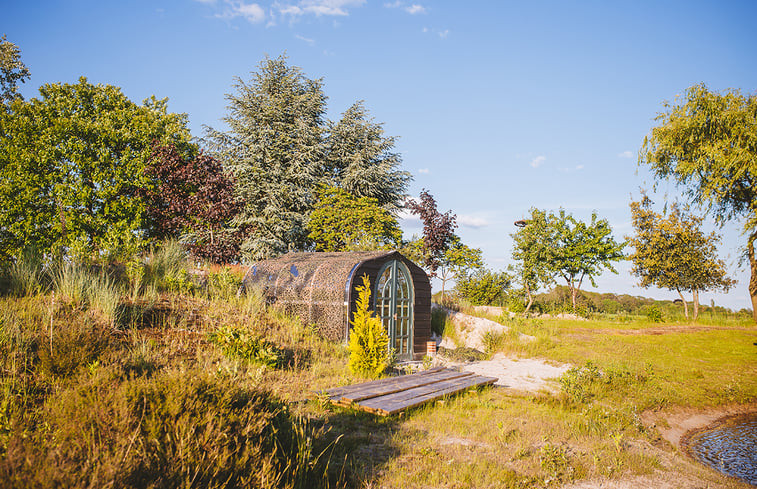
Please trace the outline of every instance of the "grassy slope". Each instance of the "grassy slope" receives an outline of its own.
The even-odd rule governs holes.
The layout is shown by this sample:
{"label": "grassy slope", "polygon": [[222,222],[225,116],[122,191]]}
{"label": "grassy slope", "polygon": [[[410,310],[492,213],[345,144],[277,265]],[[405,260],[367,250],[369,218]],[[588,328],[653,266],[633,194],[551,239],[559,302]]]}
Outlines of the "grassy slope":
{"label": "grassy slope", "polygon": [[[538,337],[537,341],[523,345],[511,334],[496,342],[497,348],[515,355],[536,356],[584,367],[565,377],[563,394],[524,395],[501,389],[476,390],[387,420],[306,400],[314,390],[356,381],[347,371],[345,348],[324,341],[297,321],[253,301],[237,300],[230,294],[214,298],[169,294],[154,297],[149,304],[127,301],[128,321],[120,323],[93,306],[44,295],[0,299],[0,322],[3,370],[0,427],[1,469],[21,486],[34,486],[50,477],[65,485],[85,487],[115,481],[125,486],[139,486],[149,480],[158,487],[192,483],[192,467],[205,466],[204,480],[225,481],[211,476],[218,467],[226,467],[238,486],[245,471],[283,475],[279,481],[259,482],[258,487],[308,487],[338,482],[357,487],[547,487],[587,478],[622,478],[661,470],[675,478],[701,480],[712,486],[735,487],[739,484],[686,461],[639,420],[642,410],[747,403],[757,400],[757,365],[754,354],[757,331],[752,325],[721,321],[710,330],[705,317],[696,326],[651,324],[643,322],[530,320],[507,322],[515,329]],[[285,439],[292,449],[257,452],[222,443],[220,439],[271,441],[259,416],[250,416],[244,405],[254,406],[257,413],[286,413],[276,426],[293,433]],[[266,367],[245,344],[245,338],[263,338],[275,346],[283,362]],[[211,343],[212,334],[224,328],[243,340]],[[673,329],[671,334],[642,334]],[[248,438],[237,438],[242,425]],[[189,417],[181,417],[179,411],[190,409]]]}

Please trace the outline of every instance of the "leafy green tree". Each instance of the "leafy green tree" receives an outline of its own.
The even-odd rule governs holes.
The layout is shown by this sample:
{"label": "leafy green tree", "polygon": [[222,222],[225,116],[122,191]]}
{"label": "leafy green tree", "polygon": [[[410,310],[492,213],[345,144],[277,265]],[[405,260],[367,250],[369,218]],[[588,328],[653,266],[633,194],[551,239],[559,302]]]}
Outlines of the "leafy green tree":
{"label": "leafy green tree", "polygon": [[441,300],[444,301],[445,290],[447,281],[466,276],[471,270],[475,270],[483,267],[482,252],[479,248],[471,248],[461,242],[459,236],[454,236],[453,242],[445,252],[439,263],[438,276],[442,283]]}
{"label": "leafy green tree", "polygon": [[534,301],[533,295],[541,286],[548,286],[554,282],[554,272],[548,267],[552,253],[552,238],[546,212],[532,207],[524,226],[511,236],[514,242],[512,257],[516,261],[515,272],[515,278],[521,285],[526,295],[527,303],[524,314],[528,313]]}
{"label": "leafy green tree", "polygon": [[399,170],[402,161],[400,155],[394,152],[395,137],[385,137],[382,125],[374,122],[367,116],[367,112],[362,101],[358,101],[345,111],[338,123],[332,124],[326,142],[326,183],[344,190],[356,197],[367,197],[375,199],[381,207],[393,212],[398,211],[406,197],[407,186],[412,177],[408,172]]}
{"label": "leafy green tree", "polygon": [[639,163],[648,165],[658,179],[671,179],[684,187],[691,201],[710,210],[721,225],[732,219],[743,219],[743,230],[747,238],[745,254],[749,261],[751,274],[749,289],[752,303],[753,317],[757,322],[757,260],[754,249],[757,238],[757,95],[742,95],[737,89],[721,94],[709,91],[705,85],[701,84],[689,88],[679,104],[663,103],[665,111],[656,117],[658,124],[645,139],[639,157]]}
{"label": "leafy green tree", "polygon": [[19,82],[23,83],[30,77],[30,73],[28,69],[21,60],[19,47],[7,40],[6,35],[3,35],[0,39],[0,104],[7,104],[16,99],[22,98],[16,89]]}
{"label": "leafy green tree", "polygon": [[153,140],[185,146],[189,138],[185,116],[167,113],[165,100],[148,99],[141,105],[134,104],[115,86],[93,85],[82,77],[77,84],[50,84],[40,87],[40,97],[28,101],[14,100],[6,110],[0,110],[0,253],[6,257],[20,254],[23,249],[34,247],[46,254],[71,254],[99,259],[108,259],[131,253],[140,246],[145,234],[145,205],[137,190],[150,183],[144,173]]}
{"label": "leafy green tree", "polygon": [[353,373],[367,377],[379,377],[389,365],[389,337],[381,321],[370,309],[370,298],[371,292],[369,279],[367,275],[362,276],[362,285],[357,285],[358,298],[356,304],[356,310],[350,323],[352,327],[349,336],[348,349],[350,353],[348,366]]}
{"label": "leafy green tree", "polygon": [[285,55],[274,59],[267,58],[261,62],[249,83],[238,77],[234,86],[236,93],[227,95],[228,115],[223,119],[230,129],[225,132],[207,128],[208,141],[213,156],[220,160],[236,182],[236,195],[244,205],[233,221],[235,226],[246,230],[246,235],[240,249],[247,258],[255,260],[274,256],[292,249],[304,249],[307,244],[307,219],[315,201],[314,193],[324,173],[324,118],[326,102],[321,79],[308,79],[299,68],[288,66]]}
{"label": "leafy green tree", "polygon": [[633,264],[632,273],[641,279],[640,285],[644,287],[655,286],[677,291],[684,305],[685,316],[688,320],[688,306],[682,291],[692,292],[694,308],[694,320],[698,318],[699,307],[698,291],[722,289],[726,291],[735,283],[726,276],[725,262],[717,258],[716,244],[720,242],[720,236],[714,232],[707,234],[701,231],[703,218],[691,214],[685,215],[675,203],[671,205],[669,214],[665,216],[653,211],[651,201],[645,194],[639,202],[630,202],[635,236],[628,238],[628,242],[635,250],[629,257]]}
{"label": "leafy green tree", "polygon": [[472,273],[459,277],[455,285],[455,289],[457,293],[475,305],[490,305],[498,303],[502,303],[512,282],[512,277],[506,272],[497,272],[483,268],[478,268]]}
{"label": "leafy green tree", "polygon": [[376,199],[369,197],[356,197],[342,189],[330,187],[322,189],[319,195],[319,200],[311,214],[308,224],[309,238],[314,244],[317,251],[353,251],[397,248],[401,243],[401,230],[395,217],[388,211],[380,206]]}
{"label": "leafy green tree", "polygon": [[612,236],[612,231],[608,221],[604,219],[598,219],[596,213],[592,213],[591,221],[587,224],[560,210],[558,214],[550,214],[547,220],[551,244],[548,256],[547,268],[556,274],[564,278],[570,290],[573,309],[575,310],[577,295],[585,278],[589,279],[596,288],[595,276],[600,274],[605,269],[617,274],[612,262],[619,261],[625,258],[623,252],[626,243],[617,243]]}

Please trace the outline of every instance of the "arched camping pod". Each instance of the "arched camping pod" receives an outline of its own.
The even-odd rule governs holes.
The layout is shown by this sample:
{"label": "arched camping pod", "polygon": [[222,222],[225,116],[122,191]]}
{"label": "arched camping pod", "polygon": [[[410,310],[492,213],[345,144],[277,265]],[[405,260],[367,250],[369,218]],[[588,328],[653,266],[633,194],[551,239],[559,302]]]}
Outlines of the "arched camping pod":
{"label": "arched camping pod", "polygon": [[244,285],[247,290],[259,289],[269,302],[279,303],[305,321],[316,326],[325,337],[337,341],[348,341],[351,320],[356,308],[357,293],[356,287],[362,283],[361,277],[367,273],[371,287],[371,305],[384,324],[390,336],[390,347],[394,348],[399,359],[419,359],[425,354],[431,331],[431,291],[429,279],[423,270],[397,251],[376,251],[372,252],[338,252],[289,253],[273,259],[257,262],[250,267],[244,279]]}

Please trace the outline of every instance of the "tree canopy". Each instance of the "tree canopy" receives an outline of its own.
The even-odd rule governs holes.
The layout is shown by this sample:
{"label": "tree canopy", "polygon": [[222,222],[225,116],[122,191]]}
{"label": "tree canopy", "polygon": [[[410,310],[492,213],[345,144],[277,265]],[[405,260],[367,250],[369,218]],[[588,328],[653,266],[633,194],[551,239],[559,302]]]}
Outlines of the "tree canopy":
{"label": "tree canopy", "polygon": [[230,220],[236,215],[240,206],[234,195],[233,181],[226,176],[219,162],[206,154],[191,152],[183,154],[173,145],[155,144],[144,173],[151,180],[148,188],[144,188],[148,234],[158,238],[179,238],[194,256],[217,263],[227,263],[238,259],[238,231],[229,227]]}
{"label": "tree canopy", "polygon": [[715,232],[705,234],[701,229],[703,218],[690,214],[685,214],[675,203],[671,205],[667,216],[654,212],[650,199],[645,194],[639,202],[630,202],[635,235],[628,238],[628,243],[635,248],[629,257],[633,264],[632,273],[641,278],[640,285],[644,287],[655,286],[677,291],[684,304],[685,315],[688,319],[688,307],[682,291],[693,293],[694,311],[694,320],[698,315],[698,291],[722,289],[726,291],[735,283],[726,276],[725,263],[717,257],[716,246],[721,237]]}
{"label": "tree canopy", "polygon": [[358,101],[345,111],[338,123],[331,125],[326,142],[326,160],[327,170],[326,177],[330,184],[342,189],[356,197],[367,197],[375,199],[379,205],[395,213],[403,204],[408,184],[412,177],[409,173],[399,169],[402,161],[400,155],[394,152],[395,137],[385,137],[382,126],[368,118],[363,101]]}
{"label": "tree canopy", "polygon": [[3,35],[0,39],[0,104],[7,104],[14,100],[21,97],[17,89],[18,82],[24,83],[30,76],[29,70],[21,60],[19,47],[7,40],[6,35]]}
{"label": "tree canopy", "polygon": [[308,221],[309,236],[317,251],[359,251],[396,248],[400,246],[402,235],[397,219],[388,211],[380,206],[376,199],[369,197],[356,197],[344,190],[332,186],[319,191],[319,199]]}
{"label": "tree canopy", "polygon": [[549,267],[549,258],[552,252],[550,231],[546,212],[532,207],[525,226],[521,227],[516,233],[511,234],[514,244],[512,256],[516,262],[515,271],[515,278],[521,285],[526,295],[527,303],[524,314],[528,312],[533,304],[533,295],[540,287],[549,285],[554,282],[554,272]]}
{"label": "tree canopy", "polygon": [[230,130],[223,132],[208,128],[207,133],[212,155],[220,160],[235,179],[237,196],[243,204],[234,221],[234,225],[247,231],[241,246],[242,252],[251,259],[267,258],[294,249],[304,249],[307,241],[306,221],[315,199],[314,190],[323,171],[323,137],[326,100],[322,87],[322,79],[308,79],[299,68],[288,65],[284,56],[262,61],[249,83],[238,77],[234,86],[236,93],[227,95],[228,113],[224,119]]}
{"label": "tree canopy", "polygon": [[512,236],[515,242],[513,257],[520,261],[518,272],[529,295],[529,306],[532,301],[532,287],[549,283],[557,276],[563,277],[569,287],[573,308],[576,309],[576,298],[585,278],[589,279],[596,288],[594,277],[600,274],[604,269],[617,273],[611,263],[625,258],[622,251],[626,243],[617,243],[612,236],[612,231],[607,219],[598,219],[597,213],[592,213],[590,222],[586,223],[561,210],[556,214],[531,208],[531,219],[526,220],[526,225],[517,233]]}
{"label": "tree canopy", "polygon": [[148,99],[141,105],[134,104],[116,86],[94,85],[82,78],[75,84],[48,84],[40,87],[40,96],[27,102],[17,99],[0,113],[2,136],[0,140],[0,253],[6,257],[20,254],[23,249],[33,246],[42,252],[55,254],[72,253],[86,257],[104,257],[133,252],[145,236],[145,205],[137,190],[149,183],[144,174],[144,167],[150,156],[153,140],[183,146],[189,139],[185,116],[167,113],[166,100]]}
{"label": "tree canopy", "polygon": [[744,221],[744,232],[747,236],[746,255],[750,263],[751,275],[749,287],[755,321],[757,321],[757,261],[754,250],[754,243],[757,238],[757,95],[743,95],[739,90],[730,90],[723,93],[711,92],[704,84],[691,86],[679,102],[663,104],[664,111],[655,118],[658,124],[645,139],[639,155],[639,163],[648,165],[658,179],[672,179],[684,188],[691,201],[712,212],[719,223],[738,218]]}
{"label": "tree canopy", "polygon": [[362,102],[358,102],[348,109],[336,125],[325,118],[327,97],[324,93],[322,79],[308,79],[300,68],[288,65],[286,56],[264,59],[248,83],[237,77],[234,94],[227,95],[228,112],[224,120],[229,128],[226,132],[207,128],[207,139],[212,155],[220,160],[236,181],[236,193],[243,206],[233,223],[247,233],[240,249],[248,259],[262,259],[294,249],[307,249],[310,245],[307,223],[317,201],[317,189],[324,185],[341,189],[355,197],[374,199],[385,209],[395,213],[404,198],[410,174],[398,169],[401,162],[399,155],[393,152],[394,138],[384,136],[382,127],[369,118]]}

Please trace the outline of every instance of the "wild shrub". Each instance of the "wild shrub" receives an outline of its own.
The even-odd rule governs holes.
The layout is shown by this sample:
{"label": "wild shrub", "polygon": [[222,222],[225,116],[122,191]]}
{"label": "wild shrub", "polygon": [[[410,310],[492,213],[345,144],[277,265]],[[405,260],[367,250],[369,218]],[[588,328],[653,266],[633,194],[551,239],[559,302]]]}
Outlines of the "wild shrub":
{"label": "wild shrub", "polygon": [[371,295],[370,283],[367,275],[363,275],[362,284],[357,287],[358,294],[357,309],[351,322],[352,328],[350,332],[348,349],[350,353],[348,365],[351,371],[358,375],[368,377],[379,377],[390,364],[388,347],[389,343],[388,335],[380,319],[375,316],[369,309],[370,293]]}
{"label": "wild shrub", "polygon": [[224,487],[285,488],[325,486],[328,457],[317,454],[313,443],[316,433],[306,424],[288,413],[286,406],[264,391],[240,387],[238,378],[211,375],[200,369],[176,369],[119,383],[117,371],[103,367],[94,375],[84,376],[80,382],[50,398],[45,407],[47,428],[38,430],[31,436],[22,437],[19,433],[11,442],[7,454],[0,462],[0,472],[6,487],[121,487],[125,488]]}
{"label": "wild shrub", "polygon": [[261,337],[248,330],[245,330],[239,327],[225,325],[218,328],[208,335],[209,340],[220,347],[225,355],[274,368],[283,366],[285,362],[285,357],[284,352]]}
{"label": "wild shrub", "polygon": [[481,340],[484,347],[484,352],[489,356],[493,355],[499,351],[501,351],[510,340],[508,332],[504,331],[494,331],[490,330],[485,332],[482,337]]}
{"label": "wild shrub", "polygon": [[50,282],[49,272],[46,269],[41,255],[35,249],[30,249],[25,251],[12,262],[7,272],[7,285],[9,292],[13,295],[18,296],[35,295],[43,292],[48,289]]}
{"label": "wild shrub", "polygon": [[657,323],[663,322],[663,315],[660,309],[656,306],[650,306],[648,309],[646,314],[647,318],[650,322]]}
{"label": "wild shrub", "polygon": [[448,315],[446,310],[440,307],[432,307],[431,312],[431,331],[440,336],[443,336],[448,320]]}

